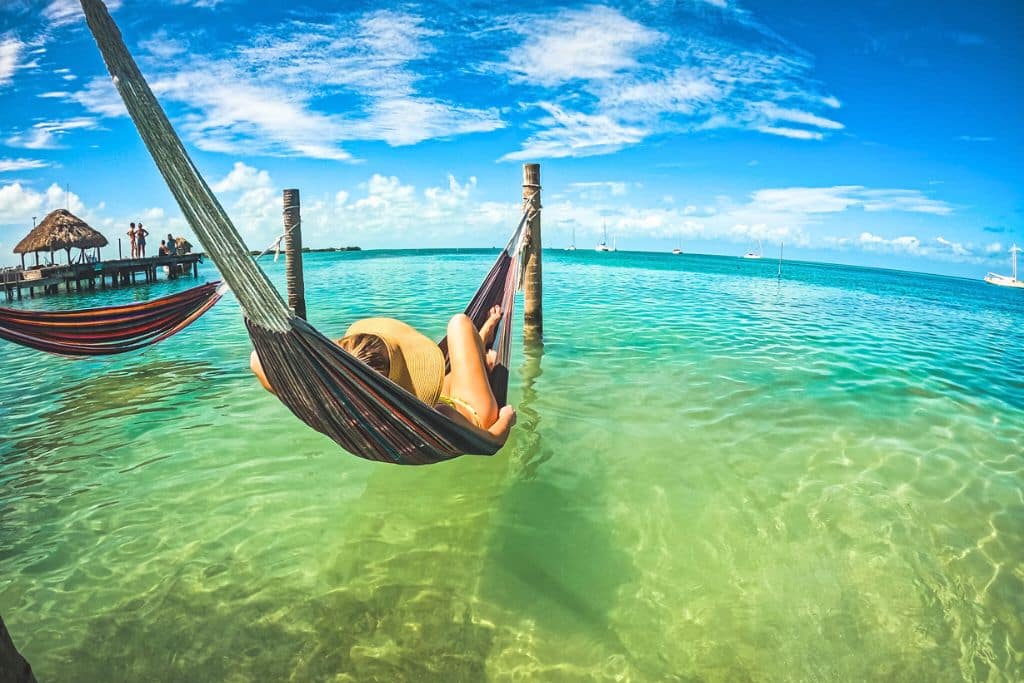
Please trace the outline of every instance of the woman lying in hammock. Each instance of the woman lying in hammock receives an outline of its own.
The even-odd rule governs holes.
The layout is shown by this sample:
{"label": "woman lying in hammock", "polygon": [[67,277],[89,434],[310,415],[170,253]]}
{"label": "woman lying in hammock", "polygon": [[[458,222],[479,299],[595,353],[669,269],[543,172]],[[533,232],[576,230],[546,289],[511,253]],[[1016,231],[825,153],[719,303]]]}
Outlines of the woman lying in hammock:
{"label": "woman lying in hammock", "polygon": [[[338,344],[358,359],[455,421],[462,422],[488,432],[503,444],[516,420],[516,414],[512,406],[498,406],[489,381],[489,374],[495,365],[496,353],[489,348],[493,342],[501,315],[501,306],[494,306],[489,313],[489,318],[478,332],[470,317],[459,313],[449,321],[447,332],[450,370],[446,375],[444,356],[435,342],[403,322],[388,318],[370,318],[358,321],[351,326]],[[264,373],[257,353],[253,350],[249,365],[265,389],[274,393]]]}

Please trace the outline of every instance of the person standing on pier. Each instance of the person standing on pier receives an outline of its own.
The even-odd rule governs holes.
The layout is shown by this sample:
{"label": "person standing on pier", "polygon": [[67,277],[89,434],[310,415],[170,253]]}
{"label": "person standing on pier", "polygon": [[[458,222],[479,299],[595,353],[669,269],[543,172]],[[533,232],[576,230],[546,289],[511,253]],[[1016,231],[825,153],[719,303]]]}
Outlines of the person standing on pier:
{"label": "person standing on pier", "polygon": [[167,255],[172,256],[177,256],[176,242],[171,233],[168,233],[166,243],[167,251]]}
{"label": "person standing on pier", "polygon": [[139,258],[145,258],[146,237],[149,235],[148,231],[144,229],[143,225],[139,222],[136,241],[138,246]]}
{"label": "person standing on pier", "polygon": [[137,257],[137,232],[136,227],[134,222],[130,223],[130,228],[127,233],[130,243],[131,258],[134,259]]}

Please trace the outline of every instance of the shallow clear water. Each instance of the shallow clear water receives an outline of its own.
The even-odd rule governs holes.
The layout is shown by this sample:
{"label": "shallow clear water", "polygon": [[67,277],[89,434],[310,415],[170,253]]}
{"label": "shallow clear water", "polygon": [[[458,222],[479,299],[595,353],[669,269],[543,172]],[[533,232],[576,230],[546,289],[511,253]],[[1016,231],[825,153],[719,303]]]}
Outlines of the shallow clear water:
{"label": "shallow clear water", "polygon": [[[294,420],[247,372],[249,345],[230,297],[184,333],[144,353],[110,360],[70,362],[3,343],[0,359],[0,613],[41,681],[305,681],[1022,680],[1024,668],[1024,296],[977,282],[886,271],[787,263],[780,282],[773,262],[689,256],[546,252],[544,350],[515,348],[511,398],[519,409],[519,425],[502,453],[421,468],[402,468],[359,461]],[[495,253],[390,253],[306,255],[309,319],[331,335],[358,316],[399,316],[437,336],[473,290]],[[84,306],[153,296],[194,284],[188,280],[134,290],[37,300],[35,306]],[[267,265],[280,282],[283,264]]]}

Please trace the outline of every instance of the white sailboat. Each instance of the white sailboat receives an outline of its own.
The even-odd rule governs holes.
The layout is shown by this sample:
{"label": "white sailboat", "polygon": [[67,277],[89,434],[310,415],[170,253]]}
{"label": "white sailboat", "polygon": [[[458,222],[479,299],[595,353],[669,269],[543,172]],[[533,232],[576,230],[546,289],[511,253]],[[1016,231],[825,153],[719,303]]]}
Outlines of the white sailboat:
{"label": "white sailboat", "polygon": [[1024,288],[1024,281],[1017,280],[1017,253],[1023,251],[1014,243],[1010,250],[1011,255],[1012,271],[1011,277],[990,272],[985,276],[984,280],[989,283],[1000,286],[1019,288]]}
{"label": "white sailboat", "polygon": [[671,253],[674,255],[682,255],[681,242],[681,236],[679,239],[678,246],[674,248],[673,248]]}
{"label": "white sailboat", "polygon": [[565,249],[567,251],[576,251],[575,238],[575,227],[573,224],[572,231],[572,238],[570,246]]}
{"label": "white sailboat", "polygon": [[762,259],[762,251],[761,242],[759,239],[758,246],[756,251],[749,251],[742,256],[742,258],[747,259]]}
{"label": "white sailboat", "polygon": [[604,236],[602,242],[595,247],[595,251],[600,252],[610,252],[614,250],[607,245],[607,236],[606,221],[603,225],[603,232]]}

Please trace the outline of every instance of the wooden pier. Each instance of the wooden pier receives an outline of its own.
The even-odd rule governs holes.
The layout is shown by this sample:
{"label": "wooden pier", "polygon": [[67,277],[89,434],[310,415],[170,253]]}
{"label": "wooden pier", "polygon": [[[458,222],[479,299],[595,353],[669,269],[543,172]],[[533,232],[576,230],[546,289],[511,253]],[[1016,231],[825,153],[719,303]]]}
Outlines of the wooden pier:
{"label": "wooden pier", "polygon": [[164,267],[168,267],[171,278],[191,273],[194,277],[198,277],[198,265],[202,260],[202,253],[190,254],[68,264],[27,269],[15,268],[0,271],[0,283],[8,302],[22,298],[24,290],[28,290],[29,297],[34,297],[37,289],[43,294],[59,293],[61,285],[69,292],[90,289],[124,286],[129,286],[142,282],[149,283],[157,281],[159,271]]}

